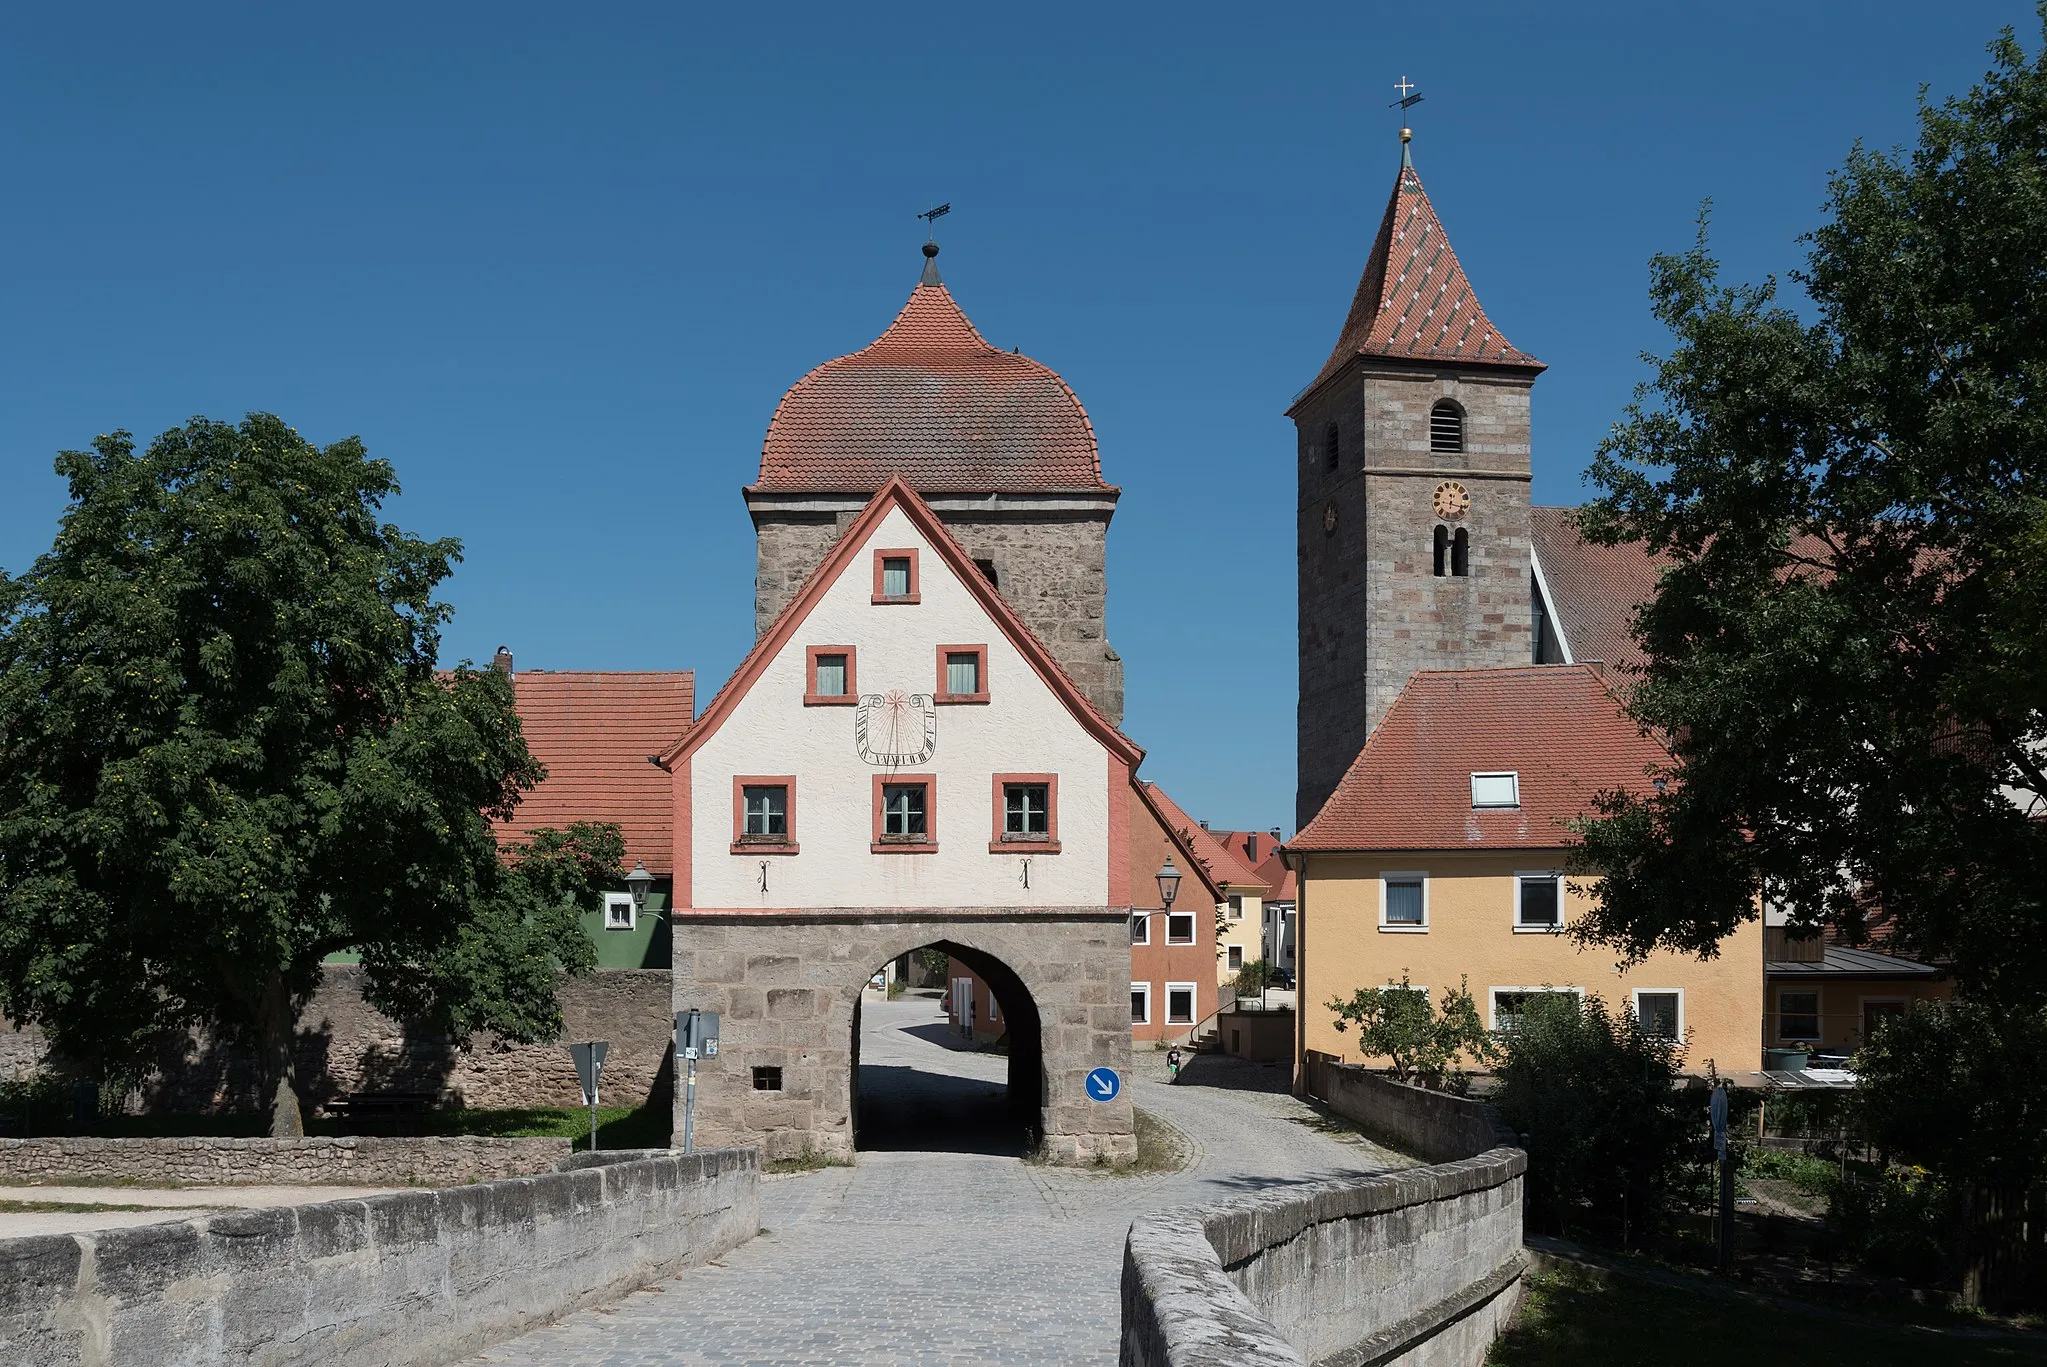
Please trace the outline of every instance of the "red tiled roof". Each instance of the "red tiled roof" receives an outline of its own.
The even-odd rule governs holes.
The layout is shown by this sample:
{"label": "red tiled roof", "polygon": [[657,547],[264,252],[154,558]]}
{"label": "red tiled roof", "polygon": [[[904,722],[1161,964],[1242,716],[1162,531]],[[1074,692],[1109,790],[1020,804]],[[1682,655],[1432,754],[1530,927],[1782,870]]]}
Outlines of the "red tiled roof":
{"label": "red tiled roof", "polygon": [[1314,389],[1359,355],[1486,364],[1540,371],[1544,364],[1512,346],[1486,316],[1411,163],[1405,158],[1338,343],[1309,389]]}
{"label": "red tiled roof", "polygon": [[[1287,846],[1305,851],[1557,848],[1575,840],[1564,823],[1590,813],[1593,796],[1604,789],[1649,790],[1648,768],[1669,761],[1668,752],[1624,714],[1598,670],[1591,666],[1526,666],[1466,671],[1420,671],[1413,675],[1321,811]],[[1518,772],[1520,807],[1474,810],[1471,801],[1472,772]]]}
{"label": "red tiled roof", "polygon": [[511,820],[498,828],[501,837],[516,838],[540,827],[564,827],[575,821],[613,822],[620,826],[626,843],[625,866],[644,860],[649,871],[666,876],[672,872],[673,796],[671,776],[648,759],[673,747],[691,726],[694,700],[692,672],[525,672],[514,675],[516,705],[530,751],[547,767],[548,777],[522,801]]}
{"label": "red tiled roof", "polygon": [[920,492],[1013,492],[1104,488],[1094,430],[1079,400],[1057,373],[1029,358],[989,346],[965,316],[942,283],[921,283],[888,329],[868,347],[815,368],[784,395],[767,429],[757,490],[872,493],[895,473]]}
{"label": "red tiled roof", "polygon": [[1200,859],[1211,880],[1219,885],[1245,887],[1264,887],[1266,883],[1217,834],[1202,827],[1154,783],[1145,782],[1143,786],[1168,822],[1179,832],[1196,857]]}
{"label": "red tiled roof", "polygon": [[1641,542],[1607,546],[1586,542],[1577,531],[1574,508],[1538,506],[1531,509],[1531,535],[1534,554],[1559,631],[1574,661],[1599,661],[1626,669],[1639,668],[1647,659],[1631,631],[1636,608],[1653,596],[1666,561],[1652,556]]}

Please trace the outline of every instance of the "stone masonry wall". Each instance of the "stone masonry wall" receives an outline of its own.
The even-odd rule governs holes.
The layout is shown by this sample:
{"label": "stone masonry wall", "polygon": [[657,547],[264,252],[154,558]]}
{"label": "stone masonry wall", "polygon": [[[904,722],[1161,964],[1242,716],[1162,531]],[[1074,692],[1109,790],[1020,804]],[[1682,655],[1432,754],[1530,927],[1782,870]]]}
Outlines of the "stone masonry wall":
{"label": "stone masonry wall", "polygon": [[[1478,1367],[1519,1302],[1523,1269],[1521,1203],[1526,1154],[1502,1144],[1428,1167],[1262,1192],[1201,1211],[1178,1211],[1142,1218],[1132,1225],[1125,1253],[1121,1361],[1124,1367],[1298,1367],[1309,1362],[1414,1367]],[[1423,1130],[1443,1142],[1507,1138],[1478,1104],[1405,1090],[1371,1096],[1377,1128]],[[1412,1105],[1411,1123],[1388,1121],[1387,1112]],[[1469,1111],[1451,1116],[1436,1099]]]}
{"label": "stone masonry wall", "polygon": [[[973,559],[993,562],[999,592],[1050,651],[1095,706],[1120,725],[1123,707],[1123,663],[1106,636],[1106,538],[1111,514],[1106,510],[1071,513],[1016,510],[965,513],[941,508],[939,516]],[[789,511],[756,511],[757,551],[756,596],[757,634],[763,632],[797,592],[859,510],[855,507],[837,515]]]}
{"label": "stone masonry wall", "polygon": [[[1524,664],[1530,662],[1530,378],[1501,372],[1352,371],[1307,400],[1297,413],[1299,680],[1297,823],[1311,820],[1414,671]],[[1470,532],[1470,575],[1435,577],[1432,534],[1438,524]],[[1459,454],[1429,451],[1429,412],[1445,396],[1464,408],[1465,450]],[[1452,479],[1466,487],[1471,507],[1461,518],[1438,518],[1431,504],[1435,488]],[[1334,422],[1339,434],[1339,468],[1327,469],[1327,431]]]}
{"label": "stone masonry wall", "polygon": [[91,1233],[0,1240],[0,1361],[12,1367],[213,1367],[382,1367],[399,1362],[421,1367],[457,1361],[580,1308],[610,1302],[639,1287],[716,1258],[755,1235],[760,1221],[757,1154],[730,1150],[654,1156],[488,1184],[216,1215]]}
{"label": "stone masonry wall", "polygon": [[[459,1050],[435,1034],[389,1019],[368,1006],[361,995],[362,970],[354,965],[328,965],[321,985],[299,1018],[296,1067],[301,1096],[315,1105],[351,1092],[414,1092],[438,1094],[472,1109],[580,1105],[581,1093],[565,1042],[600,1038],[611,1042],[600,1089],[605,1105],[640,1106],[665,1095],[670,1078],[670,973],[665,970],[603,970],[564,982],[560,994],[566,1024],[560,1041],[533,1045],[509,1044],[486,1035]],[[261,1110],[252,1056],[202,1036],[187,1036],[166,1045],[140,1099],[150,1110],[198,1113]],[[0,1028],[0,1077],[51,1063],[39,1030]]]}
{"label": "stone masonry wall", "polygon": [[58,1183],[69,1180],[148,1185],[289,1185],[452,1186],[548,1172],[570,1157],[571,1140],[556,1138],[511,1139],[476,1137],[357,1138],[180,1138],[168,1139],[67,1137],[43,1139],[0,1139],[0,1177],[8,1181]]}
{"label": "stone masonry wall", "polygon": [[[1094,1067],[1130,1068],[1128,920],[1119,908],[1048,909],[1032,912],[971,908],[924,912],[883,909],[684,915],[676,936],[674,1011],[694,1007],[721,1013],[720,1054],[699,1065],[695,1124],[699,1143],[761,1146],[771,1160],[809,1152],[849,1159],[853,1151],[854,1014],[863,983],[882,964],[924,945],[993,959],[1014,974],[1037,1012],[1044,1053],[1038,1113],[1047,1158],[1072,1163],[1135,1157],[1133,1119],[1127,1092],[1108,1104],[1087,1099],[1083,1078]],[[755,1090],[753,1069],[780,1068],[780,1091]],[[1025,1004],[1005,1003],[1004,1017],[1013,1022],[1026,1014]]]}

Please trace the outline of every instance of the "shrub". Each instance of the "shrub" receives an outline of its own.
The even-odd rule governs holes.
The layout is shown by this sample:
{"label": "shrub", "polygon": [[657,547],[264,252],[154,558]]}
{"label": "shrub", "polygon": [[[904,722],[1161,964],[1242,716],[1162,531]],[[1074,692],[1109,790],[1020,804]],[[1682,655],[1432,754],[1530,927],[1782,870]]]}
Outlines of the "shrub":
{"label": "shrub", "polygon": [[1954,1188],[1924,1169],[1890,1167],[1873,1179],[1839,1183],[1833,1191],[1828,1222],[1847,1255],[1868,1270],[1928,1285],[1945,1282],[1957,1261],[1964,1223],[1964,1205]]}
{"label": "shrub", "polygon": [[1242,964],[1233,981],[1234,990],[1241,996],[1256,995],[1272,982],[1276,971],[1273,965],[1261,959],[1248,961]]}
{"label": "shrub", "polygon": [[1404,970],[1400,984],[1357,990],[1349,1001],[1333,997],[1327,1005],[1335,1015],[1334,1027],[1340,1034],[1355,1024],[1362,1054],[1389,1059],[1396,1079],[1440,1087],[1451,1073],[1461,1074],[1456,1066],[1467,1058],[1475,1067],[1489,1064],[1497,1055],[1492,1036],[1484,1028],[1465,980],[1457,989],[1444,991],[1439,1011],[1433,1006],[1427,989],[1412,987]]}
{"label": "shrub", "polygon": [[1506,1123],[1523,1135],[1529,1156],[1528,1185],[1531,1214],[1538,1223],[1559,1231],[1575,1226],[1627,1248],[1668,1233],[1672,1215],[1712,1200],[1714,1153],[1707,1118],[1709,1090],[1678,1085],[1679,1044],[1647,1033],[1631,1012],[1612,1013],[1600,998],[1548,993],[1530,1000],[1514,1032],[1505,1036],[1505,1055],[1493,1101]]}

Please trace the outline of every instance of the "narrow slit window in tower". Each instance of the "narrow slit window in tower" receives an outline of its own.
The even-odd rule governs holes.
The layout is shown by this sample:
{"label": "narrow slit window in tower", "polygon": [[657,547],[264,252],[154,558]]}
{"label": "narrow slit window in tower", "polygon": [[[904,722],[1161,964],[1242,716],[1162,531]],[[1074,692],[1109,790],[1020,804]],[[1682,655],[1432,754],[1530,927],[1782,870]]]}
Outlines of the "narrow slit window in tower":
{"label": "narrow slit window in tower", "polygon": [[1340,439],[1338,425],[1331,423],[1325,433],[1324,452],[1326,469],[1333,472],[1338,470],[1340,465]]}
{"label": "narrow slit window in tower", "polygon": [[1464,451],[1464,414],[1455,402],[1445,399],[1437,402],[1432,408],[1430,415],[1430,450],[1439,453],[1458,453]]}
{"label": "narrow slit window in tower", "polygon": [[1439,524],[1434,528],[1433,565],[1433,572],[1436,577],[1442,577],[1446,574],[1449,542],[1449,533],[1446,526]]}
{"label": "narrow slit window in tower", "polygon": [[1452,539],[1451,548],[1451,575],[1458,577],[1466,577],[1469,573],[1469,533],[1467,528],[1459,528]]}

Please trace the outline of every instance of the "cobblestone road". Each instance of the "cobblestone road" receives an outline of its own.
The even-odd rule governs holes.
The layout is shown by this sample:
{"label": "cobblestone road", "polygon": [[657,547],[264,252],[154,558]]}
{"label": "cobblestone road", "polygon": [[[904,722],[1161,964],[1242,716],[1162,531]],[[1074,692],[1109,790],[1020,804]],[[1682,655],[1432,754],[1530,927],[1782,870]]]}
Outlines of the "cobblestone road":
{"label": "cobblestone road", "polygon": [[[524,1367],[696,1367],[711,1364],[1108,1364],[1115,1362],[1122,1244],[1131,1219],[1148,1210],[1211,1201],[1249,1189],[1401,1166],[1406,1160],[1328,1127],[1280,1088],[1280,1070],[1202,1056],[1179,1086],[1165,1086],[1163,1056],[1142,1050],[1131,1085],[1137,1105],[1171,1122],[1189,1141],[1190,1163],[1177,1173],[1129,1177],[1036,1166],[987,1152],[869,1151],[855,1165],[763,1181],[763,1234],[709,1266],[509,1343],[475,1361]],[[934,1000],[914,996],[866,1007],[862,1049],[864,1098],[921,1100],[942,1092],[955,1108],[999,1095],[1003,1060],[946,1049]],[[968,1123],[961,1149],[985,1148]]]}

